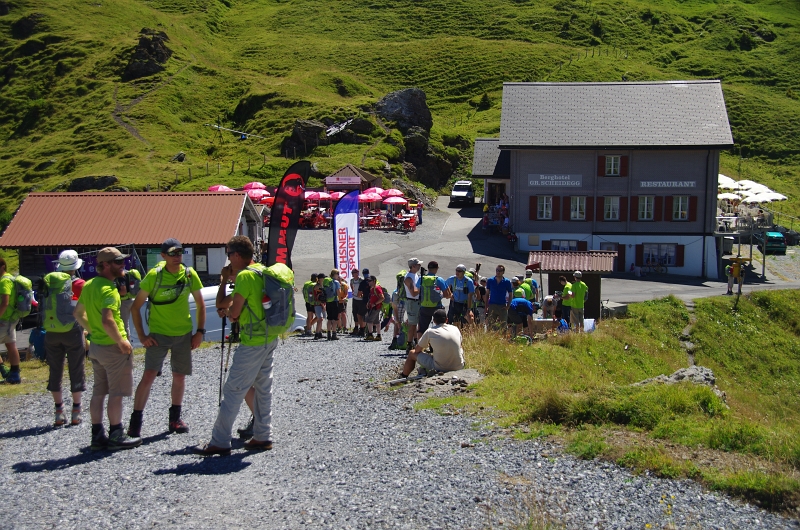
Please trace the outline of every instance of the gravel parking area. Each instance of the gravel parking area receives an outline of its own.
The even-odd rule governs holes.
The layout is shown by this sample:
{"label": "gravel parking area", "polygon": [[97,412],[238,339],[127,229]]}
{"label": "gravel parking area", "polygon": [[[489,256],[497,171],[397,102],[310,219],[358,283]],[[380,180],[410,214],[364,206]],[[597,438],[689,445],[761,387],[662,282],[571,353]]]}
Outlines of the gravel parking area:
{"label": "gravel parking area", "polygon": [[[401,359],[381,345],[346,337],[336,343],[297,337],[288,339],[276,353],[274,409],[274,450],[253,455],[235,444],[232,456],[204,458],[191,454],[188,448],[208,439],[217,409],[220,349],[199,350],[195,355],[195,375],[188,377],[184,416],[192,431],[183,435],[166,435],[170,377],[158,377],[145,413],[143,446],[126,452],[89,452],[90,427],[87,421],[79,427],[52,429],[52,401],[46,394],[24,396],[0,402],[3,421],[0,431],[0,480],[4,486],[0,515],[2,528],[130,528],[159,527],[211,528],[251,526],[261,528],[483,528],[550,520],[570,528],[696,527],[701,528],[798,528],[798,523],[704,490],[693,482],[638,476],[608,463],[576,460],[544,441],[522,442],[479,418],[414,410],[413,401],[377,384],[398,369]],[[126,413],[131,411],[131,400],[126,400]],[[142,375],[140,362],[134,377]],[[247,420],[242,412],[238,424]]]}

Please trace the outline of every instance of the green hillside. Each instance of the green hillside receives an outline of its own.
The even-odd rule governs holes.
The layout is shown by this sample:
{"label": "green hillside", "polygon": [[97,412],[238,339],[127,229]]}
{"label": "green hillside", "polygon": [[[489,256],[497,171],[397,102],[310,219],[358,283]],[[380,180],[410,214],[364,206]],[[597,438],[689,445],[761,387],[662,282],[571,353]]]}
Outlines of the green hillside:
{"label": "green hillside", "polygon": [[[800,17],[796,1],[678,1],[458,0],[118,0],[114,2],[1,0],[0,9],[0,162],[2,205],[11,212],[29,191],[64,189],[65,183],[77,177],[115,175],[126,189],[203,189],[214,182],[238,185],[256,178],[273,182],[290,163],[281,156],[280,146],[298,118],[339,120],[358,115],[388,92],[416,85],[425,91],[435,120],[431,138],[436,146],[458,137],[494,136],[499,132],[501,86],[504,81],[594,81],[722,78],[737,147],[723,159],[723,171],[759,178],[793,199],[800,174]],[[309,156],[323,174],[350,162],[377,172],[397,157],[388,144],[337,144],[319,147]],[[126,82],[122,74],[143,27],[166,33],[172,54],[161,73]],[[216,134],[206,123],[214,123],[267,137],[240,141],[232,133]],[[477,111],[477,103],[487,93],[491,108]],[[183,164],[169,161],[181,150],[188,156]],[[790,199],[783,211],[796,211]]]}

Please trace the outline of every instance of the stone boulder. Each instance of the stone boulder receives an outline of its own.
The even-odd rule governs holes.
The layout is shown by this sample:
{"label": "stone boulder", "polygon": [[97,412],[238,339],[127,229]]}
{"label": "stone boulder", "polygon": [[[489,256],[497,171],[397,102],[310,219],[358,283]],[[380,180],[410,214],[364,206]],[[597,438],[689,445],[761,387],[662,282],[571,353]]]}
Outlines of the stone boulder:
{"label": "stone boulder", "polygon": [[663,374],[633,384],[632,386],[642,386],[650,384],[675,384],[684,382],[688,382],[694,384],[709,386],[716,395],[724,402],[726,401],[726,393],[717,387],[715,377],[712,370],[708,368],[694,365],[687,368],[681,368],[669,376]]}
{"label": "stone boulder", "polygon": [[388,94],[378,101],[375,108],[378,115],[381,119],[396,122],[401,131],[406,132],[412,127],[419,127],[429,132],[433,124],[432,116],[426,102],[426,94],[420,88],[408,88]]}
{"label": "stone boulder", "polygon": [[143,28],[140,33],[139,42],[132,52],[127,65],[122,74],[122,80],[128,81],[152,75],[163,71],[166,63],[173,53],[165,44],[169,39],[165,33],[146,28]]}
{"label": "stone boulder", "polygon": [[375,130],[375,126],[370,120],[363,118],[356,118],[348,125],[347,129],[351,130],[354,133],[362,135],[369,135]]}
{"label": "stone boulder", "polygon": [[118,178],[114,176],[88,176],[77,178],[72,180],[67,188],[67,192],[81,192],[91,190],[103,190],[112,186],[113,186],[119,182]]}

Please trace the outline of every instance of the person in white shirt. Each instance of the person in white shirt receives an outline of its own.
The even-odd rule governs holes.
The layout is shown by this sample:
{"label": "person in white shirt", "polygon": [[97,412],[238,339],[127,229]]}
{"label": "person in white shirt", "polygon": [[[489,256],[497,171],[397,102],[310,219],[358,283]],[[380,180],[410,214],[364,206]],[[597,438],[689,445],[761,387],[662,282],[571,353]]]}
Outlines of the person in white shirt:
{"label": "person in white shirt", "polygon": [[[463,369],[465,365],[461,332],[456,326],[446,324],[447,315],[444,309],[440,309],[434,312],[433,319],[434,325],[428,328],[421,337],[416,347],[410,351],[400,376],[404,378],[409,376],[417,362],[421,365],[420,373],[446,372]],[[428,346],[432,348],[432,353],[421,353]]]}

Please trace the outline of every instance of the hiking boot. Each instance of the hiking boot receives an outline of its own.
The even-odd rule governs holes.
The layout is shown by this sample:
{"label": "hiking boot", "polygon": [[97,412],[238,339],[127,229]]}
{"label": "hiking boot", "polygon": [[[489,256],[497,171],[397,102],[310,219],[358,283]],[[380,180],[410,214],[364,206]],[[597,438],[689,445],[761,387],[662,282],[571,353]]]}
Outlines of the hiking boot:
{"label": "hiking boot", "polygon": [[2,364],[0,364],[0,378],[5,379],[9,374],[9,370]]}
{"label": "hiking boot", "polygon": [[254,416],[251,415],[250,421],[248,423],[245,428],[236,429],[238,433],[240,439],[249,439],[253,437],[254,427]]}
{"label": "hiking boot", "polygon": [[349,334],[349,336],[358,336],[359,330],[359,328],[358,327],[354,327],[352,331]]}
{"label": "hiking boot", "polygon": [[377,342],[382,342],[382,338],[380,333],[378,333],[374,338],[373,340]]}
{"label": "hiking boot", "polygon": [[334,332],[328,340],[339,340],[337,333]]}
{"label": "hiking boot", "polygon": [[71,425],[74,426],[80,425],[82,422],[81,414],[82,410],[81,407],[73,407],[71,413]]}
{"label": "hiking boot", "polygon": [[364,337],[364,341],[373,341],[374,339],[374,337],[372,333],[371,332],[367,332]]}
{"label": "hiking boot", "polygon": [[388,348],[390,350],[395,350],[397,345],[397,338],[395,337],[393,337],[392,341]]}
{"label": "hiking boot", "polygon": [[17,372],[10,372],[6,375],[5,380],[7,384],[20,384],[21,382],[21,376],[19,371],[15,371]]}
{"label": "hiking boot", "polygon": [[110,433],[108,440],[107,448],[112,451],[130,449],[137,447],[142,444],[142,439],[139,437],[132,437],[127,435],[123,429],[120,428]]}
{"label": "hiking boot", "polygon": [[189,427],[183,420],[179,419],[178,420],[169,422],[169,433],[189,433]]}
{"label": "hiking boot", "polygon": [[226,448],[215,446],[209,443],[203,445],[197,446],[193,449],[194,453],[204,456],[222,455],[225,456],[230,454],[231,450],[230,448]]}
{"label": "hiking boot", "polygon": [[92,451],[105,450],[107,447],[109,441],[104,431],[102,431],[96,435],[92,435],[90,448]]}
{"label": "hiking boot", "polygon": [[315,333],[313,339],[316,340],[322,339],[323,337],[321,332],[317,333]]}
{"label": "hiking boot", "polygon": [[66,416],[63,408],[58,408],[60,409],[55,409],[55,418],[53,426],[58,427],[64,426],[66,423]]}
{"label": "hiking boot", "polygon": [[360,337],[364,337],[366,333],[366,328],[359,328],[358,332],[356,336]]}
{"label": "hiking boot", "polygon": [[127,431],[127,436],[131,437],[132,438],[140,438],[141,436],[141,424],[137,425],[135,425],[131,422]]}
{"label": "hiking boot", "polygon": [[248,450],[253,450],[262,451],[271,450],[273,445],[272,440],[260,441],[252,439],[244,444],[244,448]]}

